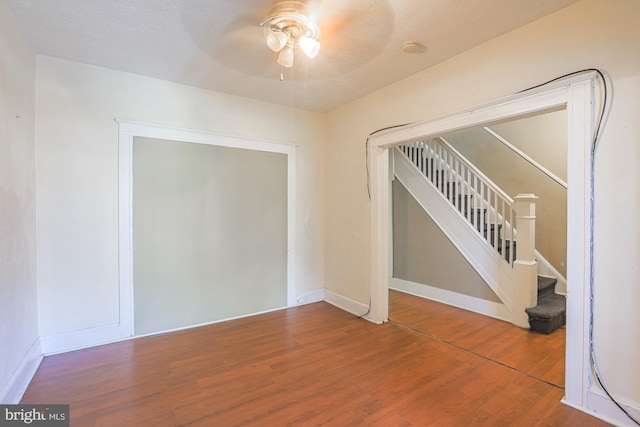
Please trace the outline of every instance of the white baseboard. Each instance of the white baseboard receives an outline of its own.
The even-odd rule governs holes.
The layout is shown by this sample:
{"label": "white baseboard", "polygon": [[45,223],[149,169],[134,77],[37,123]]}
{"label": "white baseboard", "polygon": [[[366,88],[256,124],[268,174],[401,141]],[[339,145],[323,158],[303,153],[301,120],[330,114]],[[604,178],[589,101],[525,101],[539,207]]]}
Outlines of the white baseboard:
{"label": "white baseboard", "polygon": [[481,314],[511,323],[512,316],[507,307],[503,304],[457,293],[432,286],[420,284],[396,278],[391,278],[389,288],[413,295],[432,300],[463,309]]}
{"label": "white baseboard", "polygon": [[[587,393],[587,411],[584,411],[607,422],[617,426],[636,426],[636,424],[623,413],[608,396],[598,388],[591,388]],[[627,402],[620,401],[617,399],[619,404],[632,416],[637,420],[640,420],[640,408]]]}
{"label": "white baseboard", "polygon": [[105,326],[41,337],[42,351],[45,355],[57,354],[82,349],[110,343],[123,340],[130,337],[122,337],[121,329],[119,324]]}
{"label": "white baseboard", "polygon": [[299,293],[296,298],[297,305],[301,305],[324,301],[325,297],[325,293],[324,289],[315,289],[317,290],[308,291]]}
{"label": "white baseboard", "polygon": [[198,324],[194,324],[160,331],[137,335],[126,338],[127,339],[134,339],[155,336],[170,333],[188,330],[191,329],[208,326],[229,321],[236,320],[259,315],[264,314],[285,310],[292,307],[284,306],[257,312],[249,313],[231,317]]}
{"label": "white baseboard", "polygon": [[[41,350],[41,354],[50,355],[62,353],[97,346],[120,341],[131,338],[130,336],[123,336],[121,328],[119,324],[115,324],[105,326],[40,337]],[[308,304],[322,301],[326,301],[331,304],[344,310],[357,315],[361,315],[367,312],[369,306],[328,290],[322,289],[317,289],[311,291],[301,292],[296,298],[298,305]],[[260,313],[252,313],[246,315],[217,321],[212,323],[216,323],[242,317],[255,315]],[[264,311],[266,312],[280,310],[287,307],[283,307],[272,310]],[[204,326],[202,325],[194,325],[189,327]],[[169,331],[163,331],[162,333],[171,332]]]}
{"label": "white baseboard", "polygon": [[40,339],[36,339],[27,353],[8,381],[0,391],[0,403],[5,404],[18,404],[22,398],[26,390],[37,370],[43,358],[43,353],[41,349],[41,343]]}
{"label": "white baseboard", "polygon": [[368,305],[354,300],[342,295],[329,290],[324,289],[324,300],[328,303],[346,311],[353,314],[357,316],[361,316],[367,313],[369,309]]}
{"label": "white baseboard", "polygon": [[[184,330],[242,318],[286,309],[288,307],[277,307],[277,308],[254,313],[250,313],[214,321],[145,334],[130,336],[123,336],[122,330],[119,324],[110,325],[65,333],[41,337],[42,345],[42,352],[46,355],[50,355],[68,352],[131,339],[162,334]],[[324,289],[319,289],[299,294],[297,298],[298,305],[307,304],[324,301]]]}

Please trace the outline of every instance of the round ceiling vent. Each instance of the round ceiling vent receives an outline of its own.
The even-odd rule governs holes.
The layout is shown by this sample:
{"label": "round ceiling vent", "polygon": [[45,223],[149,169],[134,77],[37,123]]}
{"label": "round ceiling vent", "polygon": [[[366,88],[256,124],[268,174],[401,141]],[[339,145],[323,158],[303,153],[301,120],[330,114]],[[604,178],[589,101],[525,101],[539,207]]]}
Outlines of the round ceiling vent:
{"label": "round ceiling vent", "polygon": [[421,42],[414,40],[410,41],[407,41],[403,43],[402,50],[406,53],[417,54],[426,52],[427,49]]}

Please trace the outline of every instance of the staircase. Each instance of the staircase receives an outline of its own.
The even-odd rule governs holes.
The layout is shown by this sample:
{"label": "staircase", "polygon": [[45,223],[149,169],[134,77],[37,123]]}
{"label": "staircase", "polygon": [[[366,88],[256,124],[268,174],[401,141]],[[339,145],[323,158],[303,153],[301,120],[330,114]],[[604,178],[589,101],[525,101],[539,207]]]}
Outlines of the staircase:
{"label": "staircase", "polygon": [[[432,206],[442,204],[433,194],[435,189],[448,207],[449,211],[460,218],[459,222],[474,230],[471,234],[457,226],[450,227],[449,232],[444,231],[508,308],[513,311],[513,323],[522,327],[528,326],[531,330],[548,334],[565,324],[565,298],[555,293],[556,279],[537,276],[535,256],[535,195],[519,195],[515,201],[492,182],[443,139],[437,138],[400,145],[397,152],[401,157],[395,164],[396,175],[417,199],[409,187],[412,183],[423,185],[426,180],[432,190],[423,189],[422,194],[431,194],[430,206],[420,203],[433,218],[433,211],[439,212],[441,220],[448,215],[443,209]],[[526,241],[521,259],[517,258],[516,247],[517,227]],[[481,246],[471,244],[471,240],[481,241]],[[412,170],[408,172],[403,162],[407,162]]]}
{"label": "staircase", "polygon": [[548,277],[538,276],[538,304],[534,307],[524,309],[529,318],[530,328],[533,331],[549,334],[566,324],[566,299],[563,295],[555,294],[556,279]]}

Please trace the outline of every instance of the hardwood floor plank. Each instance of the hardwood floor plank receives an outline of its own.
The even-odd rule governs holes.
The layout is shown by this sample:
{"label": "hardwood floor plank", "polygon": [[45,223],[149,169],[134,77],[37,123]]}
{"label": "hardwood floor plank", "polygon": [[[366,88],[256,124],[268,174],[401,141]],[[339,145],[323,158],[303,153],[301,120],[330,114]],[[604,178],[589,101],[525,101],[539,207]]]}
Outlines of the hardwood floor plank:
{"label": "hardwood floor plank", "polygon": [[[325,303],[317,303],[304,306],[172,333],[137,339],[45,358],[23,398],[23,403],[70,403],[72,426],[235,426],[239,425],[274,426],[423,426],[564,425],[599,426],[605,423],[561,404],[562,390],[464,347],[488,351],[478,337],[506,342],[524,349],[529,341],[501,326],[497,337],[486,320],[476,323],[474,317],[463,311],[451,312],[449,307],[434,306],[417,316],[426,325],[436,325],[437,332],[455,340],[455,346],[398,324],[374,325]],[[558,368],[552,362],[536,363],[527,357],[506,356],[507,348],[496,351],[503,358],[531,366],[532,371],[548,372]],[[393,296],[393,307],[407,313],[420,312],[422,303]],[[472,322],[466,331],[461,320]]]}
{"label": "hardwood floor plank", "polygon": [[[565,329],[562,328],[549,335],[529,331],[499,320],[436,302],[391,290],[389,295],[390,307],[390,320],[406,325],[417,330],[506,365],[561,387],[564,387]],[[460,321],[469,325],[466,329],[460,327]]]}

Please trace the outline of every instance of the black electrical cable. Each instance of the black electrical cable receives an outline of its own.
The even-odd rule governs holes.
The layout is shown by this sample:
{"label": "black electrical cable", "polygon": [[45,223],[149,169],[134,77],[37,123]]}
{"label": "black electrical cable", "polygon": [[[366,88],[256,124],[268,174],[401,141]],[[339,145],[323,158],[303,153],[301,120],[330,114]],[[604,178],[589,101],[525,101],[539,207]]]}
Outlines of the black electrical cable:
{"label": "black electrical cable", "polygon": [[[589,68],[565,74],[542,83],[516,92],[516,94],[532,90],[549,84],[556,81],[569,77],[590,72],[594,72],[598,74],[603,82],[604,87],[603,106],[595,131],[593,143],[594,149],[600,133],[601,125],[605,111],[604,107],[607,101],[607,95],[606,80],[603,74],[599,69],[593,68]],[[371,199],[370,186],[369,155],[369,149],[368,145],[371,137],[376,134],[383,131],[408,126],[417,123],[416,121],[407,123],[394,125],[378,129],[370,133],[365,140],[365,162],[367,185],[368,198]]]}
{"label": "black electrical cable", "polygon": [[409,122],[409,123],[394,125],[382,128],[370,133],[367,137],[365,143],[365,163],[367,183],[367,190],[369,199],[371,199],[370,184],[369,158],[369,141],[372,136],[380,132],[391,129],[407,126],[417,122]]}
{"label": "black electrical cable", "polygon": [[562,75],[542,83],[517,92],[515,93],[517,94],[525,92],[545,86],[553,82],[559,81],[559,80],[577,75],[593,72],[598,73],[603,85],[603,100],[599,116],[597,121],[592,144],[592,155],[595,150],[595,148],[600,136],[601,126],[604,118],[608,96],[607,83],[604,75],[598,68],[587,68]]}
{"label": "black electrical cable", "polygon": [[599,69],[593,68],[588,68],[563,75],[538,85],[526,89],[517,93],[521,93],[538,88],[559,80],[576,75],[592,72],[597,73],[602,83],[603,91],[602,102],[595,128],[590,153],[590,240],[589,257],[590,261],[589,296],[591,302],[590,306],[589,321],[589,348],[590,364],[596,380],[598,384],[609,398],[631,421],[640,426],[640,421],[636,419],[614,398],[605,385],[598,367],[594,339],[595,272],[594,236],[595,196],[595,159],[596,151],[601,135],[602,127],[605,115],[607,111],[608,93],[607,81],[604,75]]}
{"label": "black electrical cable", "polygon": [[[539,88],[560,80],[577,75],[593,72],[598,75],[602,83],[603,90],[602,103],[595,127],[590,153],[590,230],[590,278],[589,289],[590,295],[589,342],[590,362],[592,370],[598,384],[609,398],[631,421],[640,426],[640,421],[634,418],[612,395],[608,390],[603,381],[598,367],[593,336],[594,324],[595,267],[594,246],[595,186],[595,156],[603,127],[604,118],[607,111],[608,93],[607,81],[605,76],[602,71],[596,68],[587,68],[562,75],[537,85],[522,90],[515,93],[522,93]],[[382,128],[370,133],[365,142],[366,160],[367,189],[370,200],[371,198],[370,188],[369,155],[368,143],[372,136],[382,131],[407,126],[416,122],[414,122]],[[359,318],[364,316],[369,313],[370,305],[369,310]]]}
{"label": "black electrical cable", "polygon": [[637,425],[640,425],[640,421],[636,419],[614,398],[605,385],[599,369],[595,350],[594,335],[595,275],[594,234],[595,198],[595,158],[596,152],[601,135],[604,118],[607,111],[608,93],[607,81],[604,75],[599,69],[593,68],[589,68],[566,74],[519,92],[520,93],[538,88],[559,80],[576,75],[592,72],[597,73],[602,83],[603,90],[602,103],[595,127],[590,153],[590,243],[589,254],[590,262],[589,297],[591,302],[590,306],[589,321],[589,354],[591,367],[595,378],[598,384],[613,403],[632,421]]}
{"label": "black electrical cable", "polygon": [[595,280],[594,227],[595,205],[595,157],[600,135],[601,126],[605,116],[607,97],[608,93],[606,80],[602,72],[598,70],[590,70],[598,72],[603,84],[603,100],[600,115],[594,133],[594,137],[591,150],[590,163],[591,172],[590,175],[590,209],[591,213],[590,222],[590,246],[589,250],[590,266],[590,301],[589,340],[590,362],[593,372],[597,382],[604,392],[609,398],[631,421],[640,426],[640,421],[632,416],[612,395],[608,390],[604,383],[598,366],[595,348],[594,332]]}
{"label": "black electrical cable", "polygon": [[371,299],[370,297],[368,308],[366,312],[356,317],[359,319],[363,319],[362,318],[370,313],[371,307]]}
{"label": "black electrical cable", "polygon": [[507,364],[494,359],[470,349],[459,345],[452,341],[447,340],[405,324],[388,318],[388,322],[397,326],[402,327],[437,341],[474,355],[502,366],[529,377],[538,381],[542,382],[559,389],[564,389],[564,387],[516,368]]}

